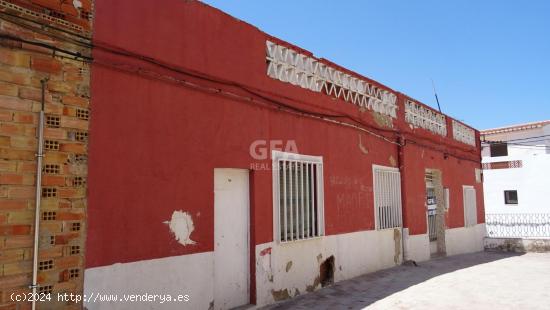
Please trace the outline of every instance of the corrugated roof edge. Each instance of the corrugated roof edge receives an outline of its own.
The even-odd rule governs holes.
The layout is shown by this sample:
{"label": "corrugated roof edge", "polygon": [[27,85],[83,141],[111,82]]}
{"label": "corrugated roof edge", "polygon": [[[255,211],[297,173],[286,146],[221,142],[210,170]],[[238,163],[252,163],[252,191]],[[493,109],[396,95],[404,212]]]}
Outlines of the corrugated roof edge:
{"label": "corrugated roof edge", "polygon": [[506,126],[489,129],[481,130],[480,133],[484,135],[501,133],[505,132],[509,132],[527,130],[542,127],[542,126],[550,124],[550,120],[547,120],[543,121],[539,121],[520,124]]}

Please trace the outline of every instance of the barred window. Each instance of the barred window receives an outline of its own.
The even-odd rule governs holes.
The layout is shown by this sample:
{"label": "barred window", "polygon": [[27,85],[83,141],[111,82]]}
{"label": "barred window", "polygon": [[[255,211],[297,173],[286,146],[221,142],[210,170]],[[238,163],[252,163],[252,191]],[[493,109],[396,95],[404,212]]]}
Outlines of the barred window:
{"label": "barred window", "polygon": [[375,225],[378,230],[393,228],[402,227],[402,211],[401,194],[400,173],[398,168],[373,165],[373,174],[375,218]]}
{"label": "barred window", "polygon": [[284,242],[307,239],[322,236],[324,232],[324,209],[323,178],[322,157],[302,155],[273,151],[273,181],[274,191],[275,227],[279,242]]}

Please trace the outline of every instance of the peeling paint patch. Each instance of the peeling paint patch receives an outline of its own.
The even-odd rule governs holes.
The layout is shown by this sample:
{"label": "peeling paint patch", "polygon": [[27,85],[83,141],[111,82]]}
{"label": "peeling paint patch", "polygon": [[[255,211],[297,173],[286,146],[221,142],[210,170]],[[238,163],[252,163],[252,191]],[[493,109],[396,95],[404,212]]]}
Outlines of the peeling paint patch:
{"label": "peeling paint patch", "polygon": [[386,115],[373,111],[371,111],[371,115],[372,115],[375,122],[378,126],[387,127],[392,128],[393,126],[392,118],[390,116]]}
{"label": "peeling paint patch", "polygon": [[263,249],[259,254],[260,256],[264,256],[268,254],[272,254],[271,253],[272,248],[270,247]]}
{"label": "peeling paint patch", "polygon": [[389,162],[391,166],[396,167],[397,165],[397,163],[395,159],[392,155],[390,155],[389,160]]}
{"label": "peeling paint patch", "polygon": [[284,290],[272,290],[272,295],[275,301],[279,301],[284,300],[291,298],[288,289],[285,288]]}
{"label": "peeling paint patch", "polygon": [[273,278],[274,278],[272,270],[271,261],[271,257],[272,249],[273,248],[269,247],[260,251],[258,256],[257,261],[258,266],[261,266],[261,270],[264,272],[266,277],[269,282],[273,282]]}
{"label": "peeling paint patch", "polygon": [[292,261],[288,261],[290,262],[287,262],[285,270],[287,271],[285,272],[289,272],[289,271],[292,267],[293,262]]}
{"label": "peeling paint patch", "polygon": [[401,233],[399,229],[394,229],[394,251],[395,255],[394,256],[394,262],[397,266],[399,263],[401,252],[402,247],[401,244]]}
{"label": "peeling paint patch", "polygon": [[197,243],[189,238],[194,229],[194,224],[191,215],[181,210],[173,212],[172,216],[170,221],[163,222],[168,225],[172,233],[174,234],[176,241],[185,246],[188,245],[193,245]]}
{"label": "peeling paint patch", "polygon": [[319,286],[321,282],[320,280],[320,276],[317,276],[314,281],[312,285],[308,285],[306,288],[307,293],[308,292],[312,292],[316,290],[315,289]]}
{"label": "peeling paint patch", "polygon": [[362,142],[362,137],[360,133],[359,135],[359,144],[358,146],[362,153],[366,154],[366,156],[369,152],[368,149],[364,146]]}
{"label": "peeling paint patch", "polygon": [[82,8],[82,2],[78,0],[74,0],[72,1],[74,8],[78,10],[78,9]]}

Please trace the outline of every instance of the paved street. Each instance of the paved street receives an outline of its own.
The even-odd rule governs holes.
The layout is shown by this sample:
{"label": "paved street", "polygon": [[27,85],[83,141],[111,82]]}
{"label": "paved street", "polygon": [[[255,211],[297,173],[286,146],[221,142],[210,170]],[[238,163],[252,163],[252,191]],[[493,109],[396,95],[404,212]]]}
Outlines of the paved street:
{"label": "paved street", "polygon": [[289,301],[270,306],[266,309],[438,309],[550,309],[550,253],[538,253],[516,254],[493,252],[476,253],[437,259],[419,264],[418,267],[401,266],[358,277],[323,289],[311,294],[303,295]]}

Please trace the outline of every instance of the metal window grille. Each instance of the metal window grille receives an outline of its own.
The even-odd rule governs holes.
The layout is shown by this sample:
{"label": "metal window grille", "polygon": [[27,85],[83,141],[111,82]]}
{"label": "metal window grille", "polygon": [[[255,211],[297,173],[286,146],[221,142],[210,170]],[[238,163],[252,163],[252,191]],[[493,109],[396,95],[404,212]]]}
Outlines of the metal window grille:
{"label": "metal window grille", "polygon": [[324,233],[324,211],[322,157],[317,157],[293,154],[273,151],[274,177],[274,200],[276,212],[277,224],[277,229],[276,233],[279,237],[279,241],[284,242],[307,239],[322,236]]}
{"label": "metal window grille", "polygon": [[489,237],[531,238],[546,238],[550,237],[550,213],[505,213],[503,214],[486,214],[485,217],[487,233]]}
{"label": "metal window grille", "polygon": [[397,168],[374,166],[373,170],[374,180],[374,201],[376,224],[376,229],[385,229],[398,227],[402,227],[402,212],[400,174]]}
{"label": "metal window grille", "polygon": [[437,239],[437,235],[436,216],[436,210],[434,209],[428,211],[428,220],[429,236],[429,240],[432,241],[436,241]]}
{"label": "metal window grille", "polygon": [[477,224],[477,212],[476,193],[475,189],[471,186],[463,186],[464,215],[465,227],[473,226]]}

